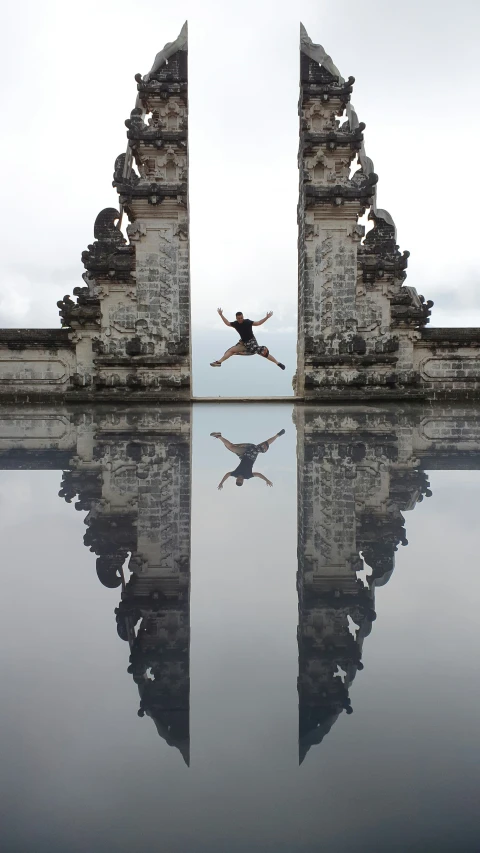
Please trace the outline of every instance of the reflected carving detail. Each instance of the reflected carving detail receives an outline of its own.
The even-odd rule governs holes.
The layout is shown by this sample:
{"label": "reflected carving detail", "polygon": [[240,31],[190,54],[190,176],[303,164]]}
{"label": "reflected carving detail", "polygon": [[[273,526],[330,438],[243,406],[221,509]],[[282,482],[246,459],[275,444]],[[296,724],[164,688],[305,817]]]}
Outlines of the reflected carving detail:
{"label": "reflected carving detail", "polygon": [[[354,679],[364,664],[364,644],[381,609],[376,590],[387,584],[394,570],[397,549],[408,545],[405,514],[431,495],[428,469],[480,469],[479,413],[473,408],[436,406],[408,408],[295,407],[294,416],[297,429],[298,519],[297,549],[298,633],[299,758],[301,763],[313,745],[320,744],[344,711],[349,715],[354,711]],[[4,410],[0,417],[0,469],[57,469],[63,471],[59,496],[85,515],[84,545],[93,553],[98,580],[106,590],[114,590],[113,615],[118,635],[128,646],[128,672],[138,689],[138,715],[151,718],[159,735],[189,762],[189,645],[191,429],[191,408],[74,409]],[[250,453],[249,478],[257,455],[285,432],[259,445],[240,445]],[[216,432],[211,435],[237,454],[238,448]]]}
{"label": "reflected carving detail", "polygon": [[294,414],[297,427],[298,493],[298,565],[297,582],[299,613],[298,633],[299,759],[301,763],[312,746],[321,742],[344,710],[348,715],[353,711],[350,689],[357,672],[363,668],[363,644],[376,618],[375,603],[376,589],[388,583],[395,566],[395,555],[399,547],[408,545],[404,514],[432,494],[425,467],[480,467],[480,442],[474,418],[462,409],[398,411],[300,408]]}
{"label": "reflected carving detail", "polygon": [[[190,410],[177,411],[117,413],[113,419],[96,412],[88,430],[95,436],[91,458],[71,457],[70,470],[64,471],[59,496],[74,504],[77,510],[86,511],[84,543],[96,556],[96,573],[103,587],[122,590],[120,601],[115,610],[117,633],[130,647],[128,671],[136,684],[140,697],[138,715],[152,718],[159,735],[178,750],[189,765],[189,644],[190,534]],[[77,429],[86,427],[80,420]]]}

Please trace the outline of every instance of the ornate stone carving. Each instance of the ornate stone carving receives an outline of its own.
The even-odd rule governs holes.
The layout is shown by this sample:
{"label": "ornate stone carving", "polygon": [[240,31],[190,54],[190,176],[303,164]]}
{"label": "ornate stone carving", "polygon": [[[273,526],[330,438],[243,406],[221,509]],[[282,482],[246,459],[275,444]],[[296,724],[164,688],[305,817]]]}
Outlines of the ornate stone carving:
{"label": "ornate stone carving", "polygon": [[113,208],[106,208],[99,213],[95,221],[94,230],[95,241],[82,254],[82,262],[88,271],[95,274],[124,273],[130,273],[134,268],[135,263],[134,254],[134,248],[127,245],[124,237],[116,224],[120,216],[119,212]]}
{"label": "ornate stone carving", "polygon": [[331,76],[337,79],[339,83],[344,83],[344,79],[341,75],[338,69],[331,58],[320,44],[314,44],[310,38],[303,24],[300,22],[300,50],[316,63],[326,69]]}
{"label": "ornate stone carving", "polygon": [[377,209],[370,212],[369,216],[374,222],[374,228],[368,232],[364,244],[359,250],[359,265],[364,283],[371,284],[384,279],[390,280],[393,287],[390,298],[392,326],[403,324],[412,325],[416,328],[420,328],[428,324],[433,304],[431,300],[425,301],[424,296],[418,296],[415,289],[401,286],[405,279],[409,254],[407,250],[401,254],[396,243],[396,229],[392,218],[387,211]]}
{"label": "ornate stone carving", "polygon": [[[415,340],[407,331],[418,332],[428,323],[433,303],[418,295],[414,288],[403,287],[409,252],[399,252],[393,220],[387,212],[378,208],[376,199],[378,178],[372,161],[366,154],[363,132],[366,126],[360,120],[350,100],[353,78],[346,84],[338,69],[321,45],[313,44],[302,26],[300,48],[300,139],[299,154],[300,188],[298,211],[299,233],[299,323],[298,362],[295,391],[310,398],[330,399],[344,392],[349,398],[361,393],[376,396],[388,389],[407,396],[418,391],[425,379],[415,355]],[[361,244],[352,228],[368,208],[375,225]],[[360,167],[349,177],[350,164],[356,156]]]}
{"label": "ornate stone carving", "polygon": [[[66,346],[75,348],[76,364],[65,381],[69,391],[99,399],[112,395],[137,396],[155,391],[158,396],[173,399],[188,397],[190,392],[189,299],[188,158],[188,105],[187,28],[185,24],[176,42],[168,43],[157,56],[150,72],[144,77],[136,75],[138,95],[127,125],[128,148],[115,161],[113,183],[119,193],[120,211],[110,207],[100,212],[95,222],[94,241],[82,254],[85,286],[73,289],[75,300],[68,295],[58,302],[62,325],[70,331]],[[120,222],[125,213],[131,221],[127,229],[129,244],[120,230]]]}
{"label": "ornate stone carving", "polygon": [[62,327],[69,327],[89,325],[100,326],[100,308],[98,299],[94,298],[90,298],[88,288],[74,288],[74,295],[77,295],[77,302],[74,302],[69,295],[65,295],[62,300],[57,302]]}
{"label": "ornate stone carving", "polygon": [[127,226],[127,233],[131,242],[135,242],[139,240],[147,234],[147,229],[146,224],[138,220],[135,221]]}
{"label": "ornate stone carving", "polygon": [[168,61],[173,55],[179,51],[186,51],[188,43],[188,24],[186,21],[181,30],[179,35],[175,41],[166,43],[163,49],[156,56],[150,72],[143,77],[143,82],[148,83]]}
{"label": "ornate stone carving", "polygon": [[126,153],[122,153],[116,158],[114,168],[113,180],[112,185],[120,190],[125,185],[132,187],[137,185],[140,180],[140,178],[130,166],[128,169],[126,165],[127,161]]}

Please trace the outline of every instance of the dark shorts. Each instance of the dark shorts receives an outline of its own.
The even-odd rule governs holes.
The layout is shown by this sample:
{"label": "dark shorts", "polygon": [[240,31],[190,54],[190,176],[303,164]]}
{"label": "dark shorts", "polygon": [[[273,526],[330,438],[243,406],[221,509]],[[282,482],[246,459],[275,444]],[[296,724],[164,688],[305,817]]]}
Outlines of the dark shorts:
{"label": "dark shorts", "polygon": [[[268,348],[264,347],[264,345],[259,345],[255,337],[253,337],[246,342],[241,340],[237,344],[242,344],[245,349],[244,355],[256,355],[254,354],[264,355],[264,357],[268,356],[269,352]],[[266,350],[266,353],[264,354],[263,350]]]}
{"label": "dark shorts", "polygon": [[237,456],[241,457],[245,457],[251,459],[255,461],[259,453],[264,453],[268,451],[269,447],[268,443],[264,442],[263,444],[256,445],[248,443],[236,444],[232,446]]}

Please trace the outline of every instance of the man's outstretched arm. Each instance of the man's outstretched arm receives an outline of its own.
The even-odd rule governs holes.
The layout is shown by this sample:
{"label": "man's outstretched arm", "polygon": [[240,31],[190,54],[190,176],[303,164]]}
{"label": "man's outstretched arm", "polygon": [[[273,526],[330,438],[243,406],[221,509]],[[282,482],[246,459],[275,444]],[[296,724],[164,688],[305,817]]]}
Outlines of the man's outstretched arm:
{"label": "man's outstretched arm", "polygon": [[231,326],[231,325],[230,321],[227,320],[223,314],[223,310],[222,308],[218,308],[217,311],[223,321],[227,326]]}
{"label": "man's outstretched arm", "polygon": [[218,486],[218,490],[222,490],[223,489],[223,485],[228,478],[230,477],[231,473],[232,472],[227,472],[224,476],[220,482]]}
{"label": "man's outstretched arm", "polygon": [[264,318],[258,321],[253,322],[253,326],[259,326],[266,322],[273,314],[273,311],[269,311]]}
{"label": "man's outstretched arm", "polygon": [[272,481],[271,481],[262,474],[258,472],[253,472],[253,476],[261,479],[265,481],[266,485],[271,487],[273,485]]}

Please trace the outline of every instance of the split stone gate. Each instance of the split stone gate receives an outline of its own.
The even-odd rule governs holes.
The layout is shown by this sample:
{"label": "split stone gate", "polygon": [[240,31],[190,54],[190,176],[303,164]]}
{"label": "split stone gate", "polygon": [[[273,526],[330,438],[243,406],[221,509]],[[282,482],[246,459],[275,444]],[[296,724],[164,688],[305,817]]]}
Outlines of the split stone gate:
{"label": "split stone gate", "polygon": [[[82,253],[84,284],[59,301],[61,329],[0,329],[0,399],[15,401],[58,399],[65,401],[139,400],[184,401],[192,398],[188,182],[188,40],[186,23],[177,39],[159,52],[148,75],[136,74],[137,94],[135,106],[127,120],[127,149],[115,161],[113,183],[118,192],[119,207],[101,210],[94,224],[94,242]],[[405,284],[408,251],[399,252],[394,219],[376,204],[377,175],[365,150],[364,129],[351,102],[354,78],[344,79],[321,45],[313,43],[301,25],[300,50],[300,120],[298,232],[298,354],[294,388],[297,398],[310,400],[475,398],[480,393],[480,329],[427,328],[433,303]],[[374,227],[366,234],[359,220],[368,209]],[[129,220],[126,240],[118,225],[124,216]]]}

